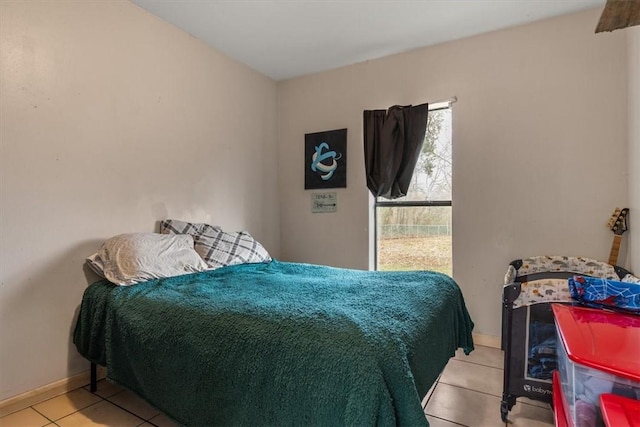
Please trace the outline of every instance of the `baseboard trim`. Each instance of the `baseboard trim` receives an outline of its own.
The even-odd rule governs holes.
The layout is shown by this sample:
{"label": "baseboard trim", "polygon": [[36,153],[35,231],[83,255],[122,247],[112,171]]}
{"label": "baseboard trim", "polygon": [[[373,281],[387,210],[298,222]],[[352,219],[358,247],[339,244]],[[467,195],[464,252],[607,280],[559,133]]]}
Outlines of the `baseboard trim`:
{"label": "baseboard trim", "polygon": [[[59,380],[49,384],[23,393],[7,399],[0,401],[0,417],[10,414],[41,402],[66,393],[89,384],[90,380],[90,371],[88,370],[76,375]],[[106,377],[106,369],[98,366],[97,378],[102,379]]]}
{"label": "baseboard trim", "polygon": [[475,344],[499,349],[501,348],[501,338],[494,336],[475,333],[472,333],[473,339]]}

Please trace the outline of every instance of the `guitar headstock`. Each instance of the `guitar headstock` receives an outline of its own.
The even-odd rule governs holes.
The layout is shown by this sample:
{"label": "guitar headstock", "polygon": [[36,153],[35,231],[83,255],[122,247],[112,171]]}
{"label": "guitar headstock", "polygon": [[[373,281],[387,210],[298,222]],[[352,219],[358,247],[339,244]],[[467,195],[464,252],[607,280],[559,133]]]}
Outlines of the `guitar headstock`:
{"label": "guitar headstock", "polygon": [[608,223],[608,227],[613,231],[615,235],[622,235],[628,229],[627,224],[627,217],[629,212],[629,208],[616,208],[613,213]]}

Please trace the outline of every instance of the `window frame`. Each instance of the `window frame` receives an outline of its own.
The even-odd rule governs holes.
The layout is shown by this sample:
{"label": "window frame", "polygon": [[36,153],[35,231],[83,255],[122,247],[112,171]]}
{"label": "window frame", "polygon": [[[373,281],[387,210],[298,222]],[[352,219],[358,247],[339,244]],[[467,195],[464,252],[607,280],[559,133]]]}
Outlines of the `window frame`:
{"label": "window frame", "polygon": [[[424,200],[402,201],[389,200],[381,201],[378,197],[374,197],[373,211],[374,227],[373,238],[374,236],[374,249],[373,253],[374,259],[374,270],[379,272],[378,267],[378,208],[391,207],[452,207],[452,200],[446,200],[428,201]],[[429,112],[447,109],[452,109],[452,103],[448,102],[444,105],[440,104],[428,109]],[[453,226],[450,231],[453,233]]]}

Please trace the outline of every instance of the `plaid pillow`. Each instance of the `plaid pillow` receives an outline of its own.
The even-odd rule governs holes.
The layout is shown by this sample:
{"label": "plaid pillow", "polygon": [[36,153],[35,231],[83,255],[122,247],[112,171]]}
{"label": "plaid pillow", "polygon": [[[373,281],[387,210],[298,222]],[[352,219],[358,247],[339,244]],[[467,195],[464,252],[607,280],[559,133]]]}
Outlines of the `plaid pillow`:
{"label": "plaid pillow", "polygon": [[264,247],[247,232],[223,232],[221,227],[198,223],[192,223],[171,219],[161,221],[160,230],[162,234],[189,234],[193,236],[196,251],[204,260],[210,268],[217,268],[228,265],[233,265],[245,263],[251,263],[270,262],[272,259]]}
{"label": "plaid pillow", "polygon": [[191,223],[173,219],[166,219],[161,222],[160,227],[160,234],[189,234],[194,236],[201,234],[213,234],[217,231],[221,231],[221,227],[202,223]]}
{"label": "plaid pillow", "polygon": [[272,260],[265,248],[248,233],[243,231],[237,232],[225,232],[217,229],[215,235],[207,234],[201,234],[194,237],[195,245],[195,249],[211,268],[217,268],[229,265],[233,265],[247,263],[254,263],[269,262]]}

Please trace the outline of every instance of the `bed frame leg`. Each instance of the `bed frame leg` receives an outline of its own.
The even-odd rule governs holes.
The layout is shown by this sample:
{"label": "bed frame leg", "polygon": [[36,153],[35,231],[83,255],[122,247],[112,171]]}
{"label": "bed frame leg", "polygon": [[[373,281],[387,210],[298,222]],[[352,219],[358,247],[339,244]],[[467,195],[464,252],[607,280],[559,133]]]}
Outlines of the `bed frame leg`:
{"label": "bed frame leg", "polygon": [[95,393],[97,389],[97,366],[95,363],[91,363],[90,372],[90,392]]}

